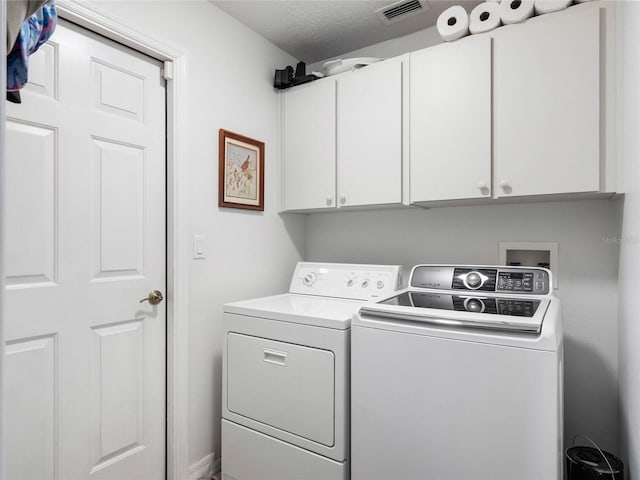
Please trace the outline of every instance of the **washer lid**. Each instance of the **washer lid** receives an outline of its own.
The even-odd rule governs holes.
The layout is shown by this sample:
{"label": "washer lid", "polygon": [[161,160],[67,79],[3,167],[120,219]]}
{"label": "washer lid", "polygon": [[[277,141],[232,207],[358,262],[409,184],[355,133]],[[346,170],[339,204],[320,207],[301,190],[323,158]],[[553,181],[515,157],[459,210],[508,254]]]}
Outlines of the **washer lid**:
{"label": "washer lid", "polygon": [[288,293],[274,296],[264,297],[243,301],[224,304],[224,312],[226,313],[258,317],[274,320],[343,330],[350,328],[351,318],[364,302],[360,300],[341,299]]}
{"label": "washer lid", "polygon": [[511,331],[539,334],[549,302],[547,298],[526,298],[511,297],[507,298],[485,295],[454,295],[436,291],[418,291],[406,290],[394,296],[371,305],[365,305],[359,310],[362,316],[384,317],[436,326]]}

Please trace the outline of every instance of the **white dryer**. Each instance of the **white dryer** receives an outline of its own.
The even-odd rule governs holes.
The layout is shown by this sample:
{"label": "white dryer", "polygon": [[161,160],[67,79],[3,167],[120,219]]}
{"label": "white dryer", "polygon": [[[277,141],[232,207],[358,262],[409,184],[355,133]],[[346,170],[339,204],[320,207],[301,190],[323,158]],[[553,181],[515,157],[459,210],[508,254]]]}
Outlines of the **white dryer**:
{"label": "white dryer", "polygon": [[226,304],[224,310],[222,447],[222,475],[224,480],[346,480],[349,476],[349,362],[351,317],[364,302],[385,297],[399,288],[400,266],[328,264],[301,262],[296,267],[291,283],[289,293]]}
{"label": "white dryer", "polygon": [[352,480],[558,480],[562,478],[563,357],[560,303],[551,293],[551,272],[539,268],[484,266],[419,265],[413,268],[407,289],[379,302],[362,306],[352,324],[351,403]]}

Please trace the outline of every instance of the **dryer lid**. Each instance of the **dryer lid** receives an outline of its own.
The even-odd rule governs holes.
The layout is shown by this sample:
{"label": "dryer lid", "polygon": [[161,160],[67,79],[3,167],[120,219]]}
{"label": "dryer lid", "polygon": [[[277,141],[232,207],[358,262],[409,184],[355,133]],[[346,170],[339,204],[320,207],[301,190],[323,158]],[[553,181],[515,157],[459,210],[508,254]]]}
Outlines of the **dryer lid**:
{"label": "dryer lid", "polygon": [[228,313],[308,325],[344,330],[350,328],[351,318],[364,302],[360,300],[341,299],[309,295],[291,294],[283,294],[274,296],[259,298],[243,301],[224,304],[224,312]]}

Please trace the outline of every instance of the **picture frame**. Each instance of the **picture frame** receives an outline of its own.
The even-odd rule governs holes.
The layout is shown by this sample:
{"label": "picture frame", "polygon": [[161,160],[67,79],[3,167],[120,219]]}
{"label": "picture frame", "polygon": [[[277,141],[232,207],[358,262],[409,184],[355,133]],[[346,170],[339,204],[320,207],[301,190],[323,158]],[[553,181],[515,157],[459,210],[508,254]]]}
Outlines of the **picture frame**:
{"label": "picture frame", "polygon": [[219,129],[219,207],[234,208],[260,211],[264,211],[264,142],[259,141],[224,129]]}

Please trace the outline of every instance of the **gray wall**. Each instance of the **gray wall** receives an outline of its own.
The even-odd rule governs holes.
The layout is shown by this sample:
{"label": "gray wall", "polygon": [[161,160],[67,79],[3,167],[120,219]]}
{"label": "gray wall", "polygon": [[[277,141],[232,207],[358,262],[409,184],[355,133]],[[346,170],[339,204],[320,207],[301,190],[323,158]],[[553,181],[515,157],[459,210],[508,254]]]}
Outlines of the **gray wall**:
{"label": "gray wall", "polygon": [[640,296],[638,292],[638,274],[640,266],[640,94],[638,89],[640,84],[640,57],[638,47],[640,43],[640,4],[636,2],[621,2],[618,14],[618,20],[620,24],[618,40],[619,50],[618,90],[619,96],[619,154],[625,165],[626,195],[625,196],[620,261],[620,318],[619,322],[620,406],[620,440],[621,454],[627,466],[628,478],[634,480],[640,479],[640,383]]}
{"label": "gray wall", "polygon": [[593,200],[589,201],[459,207],[322,214],[310,215],[307,221],[307,259],[314,261],[330,261],[401,264],[408,268],[419,263],[449,263],[494,264],[498,262],[498,241],[544,241],[557,242],[559,246],[559,287],[556,293],[562,302],[565,332],[565,440],[569,445],[574,434],[586,433],[605,449],[618,450],[618,427],[617,284],[621,202],[614,200]]}

